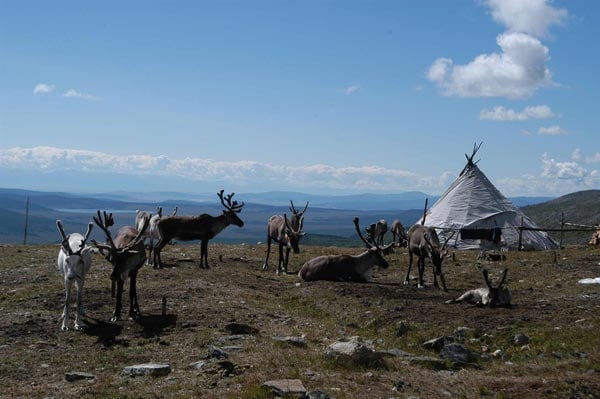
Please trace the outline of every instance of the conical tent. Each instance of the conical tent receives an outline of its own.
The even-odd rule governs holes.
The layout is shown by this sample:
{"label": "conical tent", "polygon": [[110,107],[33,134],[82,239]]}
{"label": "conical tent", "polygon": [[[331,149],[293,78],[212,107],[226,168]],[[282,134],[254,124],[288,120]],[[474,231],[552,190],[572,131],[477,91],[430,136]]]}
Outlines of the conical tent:
{"label": "conical tent", "polygon": [[[467,164],[459,176],[433,206],[427,211],[425,224],[439,229],[440,236],[445,237],[453,230],[455,234],[447,245],[460,249],[502,249],[517,250],[519,243],[519,227],[536,228],[538,227],[506,198],[488,179],[473,160],[480,145],[474,147],[473,153],[470,157],[465,154],[467,158]],[[542,250],[558,248],[558,244],[544,232],[540,231],[522,230],[521,248],[525,250]]]}

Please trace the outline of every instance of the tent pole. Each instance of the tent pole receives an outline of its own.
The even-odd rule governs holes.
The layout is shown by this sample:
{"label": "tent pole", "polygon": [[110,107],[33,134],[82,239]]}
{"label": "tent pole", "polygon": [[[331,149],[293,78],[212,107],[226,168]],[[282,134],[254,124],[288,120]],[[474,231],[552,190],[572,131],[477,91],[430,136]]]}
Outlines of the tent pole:
{"label": "tent pole", "polygon": [[423,215],[421,222],[421,225],[425,225],[426,214],[427,212],[428,202],[428,198],[426,198],[424,210]]}
{"label": "tent pole", "polygon": [[561,213],[561,228],[559,245],[559,249],[562,249],[563,247],[563,231],[565,223],[564,220],[564,213],[565,212]]}
{"label": "tent pole", "polygon": [[521,251],[522,249],[522,239],[524,223],[524,219],[525,218],[521,217],[521,225],[519,228],[519,236],[518,247],[518,251]]}

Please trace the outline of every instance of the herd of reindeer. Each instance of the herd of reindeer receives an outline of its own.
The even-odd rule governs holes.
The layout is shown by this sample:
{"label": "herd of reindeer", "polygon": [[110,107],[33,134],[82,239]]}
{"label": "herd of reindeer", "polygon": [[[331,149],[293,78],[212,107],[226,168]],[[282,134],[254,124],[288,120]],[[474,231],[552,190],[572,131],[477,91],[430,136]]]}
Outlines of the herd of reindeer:
{"label": "herd of reindeer", "polygon": [[[77,290],[74,330],[86,328],[82,318],[82,294],[85,277],[91,266],[93,254],[99,252],[112,266],[111,280],[116,286],[116,302],[111,322],[120,320],[122,308],[122,296],[124,284],[129,278],[129,318],[138,319],[141,315],[137,298],[136,284],[138,271],[146,262],[156,268],[162,268],[161,251],[172,240],[187,241],[200,239],[200,268],[209,268],[207,254],[208,241],[232,224],[242,228],[244,223],[238,215],[242,210],[244,203],[233,200],[234,192],[225,196],[223,189],[217,194],[225,210],[218,216],[203,214],[190,216],[178,215],[176,207],[171,215],[163,217],[161,208],[153,215],[145,211],[137,211],[135,225],[122,227],[113,238],[109,228],[115,224],[112,214],[98,210],[84,235],[77,233],[66,234],[60,220],[55,221],[62,239],[57,261],[59,270],[64,278],[65,298],[61,328],[68,331],[71,288],[74,282]],[[434,286],[438,288],[437,275],[440,279],[443,289],[447,291],[441,263],[447,254],[447,245],[452,235],[441,244],[435,229],[421,224],[415,224],[406,232],[399,220],[395,220],[391,227],[393,238],[391,243],[384,245],[383,238],[387,230],[387,223],[383,220],[368,226],[363,236],[359,224],[359,220],[356,216],[353,221],[357,235],[366,246],[366,250],[358,255],[326,255],[313,258],[305,262],[298,272],[299,277],[306,281],[324,280],[354,282],[368,282],[372,280],[372,270],[376,266],[386,269],[389,265],[384,256],[392,252],[394,246],[407,246],[409,255],[409,267],[403,284],[408,285],[414,255],[417,259],[418,277],[417,287],[424,288],[423,277],[426,257],[430,259],[433,267]],[[276,274],[286,273],[290,251],[299,252],[299,240],[306,234],[303,230],[304,215],[309,203],[299,212],[290,200],[291,216],[274,215],[269,218],[267,225],[267,253],[262,269],[267,270],[272,241],[278,244],[279,254]],[[489,281],[488,272],[484,268],[483,275],[486,286],[468,291],[459,297],[445,303],[467,302],[481,306],[510,306],[512,294],[504,284],[507,272],[505,268],[500,283],[495,288]],[[92,240],[87,243],[95,223],[103,232],[107,241],[102,243]],[[146,255],[146,240],[150,252]]]}

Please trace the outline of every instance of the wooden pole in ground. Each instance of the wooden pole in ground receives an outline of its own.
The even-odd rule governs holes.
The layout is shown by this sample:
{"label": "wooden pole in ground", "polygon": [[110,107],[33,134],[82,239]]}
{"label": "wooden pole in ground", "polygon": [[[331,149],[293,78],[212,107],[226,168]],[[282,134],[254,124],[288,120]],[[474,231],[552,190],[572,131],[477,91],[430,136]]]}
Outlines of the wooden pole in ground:
{"label": "wooden pole in ground", "polygon": [[562,249],[563,247],[563,231],[565,223],[564,220],[564,213],[565,212],[561,213],[561,229],[560,234],[559,249]]}
{"label": "wooden pole in ground", "polygon": [[424,210],[423,212],[423,216],[421,221],[421,225],[425,225],[426,213],[427,213],[428,203],[428,198],[426,198]]}
{"label": "wooden pole in ground", "polygon": [[521,225],[519,228],[519,236],[518,247],[518,251],[521,251],[522,249],[522,239],[524,223],[524,219],[525,218],[521,217]]}

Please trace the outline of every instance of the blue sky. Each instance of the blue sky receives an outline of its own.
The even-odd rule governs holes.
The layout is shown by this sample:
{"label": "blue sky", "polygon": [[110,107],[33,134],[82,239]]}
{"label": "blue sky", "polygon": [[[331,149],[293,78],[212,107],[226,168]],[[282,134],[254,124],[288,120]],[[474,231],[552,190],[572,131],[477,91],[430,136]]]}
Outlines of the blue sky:
{"label": "blue sky", "polygon": [[34,189],[89,192],[113,190],[211,192],[222,188],[247,192],[290,190],[312,193],[393,193],[416,190],[440,195],[459,173],[475,142],[484,143],[477,157],[480,167],[505,195],[557,195],[600,187],[600,140],[596,133],[600,61],[595,43],[600,34],[597,20],[600,3],[583,0],[455,0],[451,1],[231,1],[46,2],[4,1],[0,15],[0,186]]}

